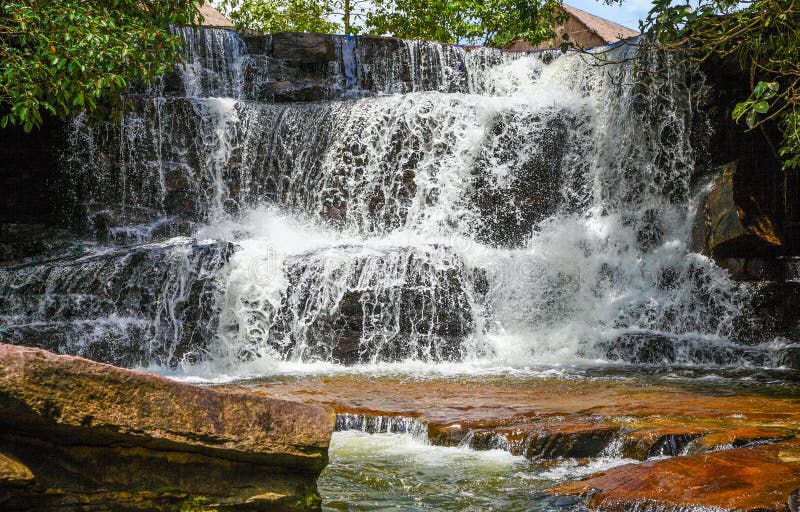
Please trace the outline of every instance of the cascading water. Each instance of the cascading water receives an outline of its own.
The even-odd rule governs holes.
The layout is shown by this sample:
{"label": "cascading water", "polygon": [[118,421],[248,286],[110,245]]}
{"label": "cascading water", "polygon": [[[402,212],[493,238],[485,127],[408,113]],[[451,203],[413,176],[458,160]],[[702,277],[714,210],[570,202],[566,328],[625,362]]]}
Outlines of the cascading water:
{"label": "cascading water", "polygon": [[[414,360],[432,364],[457,361],[486,366],[520,366],[613,358],[636,362],[653,349],[679,363],[740,363],[748,350],[731,342],[733,322],[742,317],[740,289],[708,258],[691,252],[689,241],[694,207],[691,184],[698,171],[692,141],[700,85],[652,54],[640,59],[639,69],[653,72],[639,81],[629,60],[637,45],[623,45],[602,55],[509,54],[493,50],[369,38],[332,37],[334,60],[314,65],[330,100],[275,104],[275,89],[289,83],[286,62],[258,53],[232,31],[185,29],[188,66],[132,100],[131,108],[117,124],[91,128],[76,120],[64,166],[85,225],[109,244],[146,243],[179,234],[234,244],[214,274],[214,316],[201,322],[204,341],[198,352],[215,371],[274,367],[282,363],[366,364]],[[143,309],[140,317],[157,326],[176,299],[164,296],[155,312]],[[134,358],[138,363],[176,365],[181,355],[170,349],[166,356]],[[76,305],[76,316],[91,324],[93,317]],[[277,50],[279,42],[267,37],[257,44]],[[25,324],[36,323],[37,314],[25,311]],[[1,274],[0,286],[10,286],[11,273]],[[601,57],[621,63],[596,66]],[[181,278],[169,272],[160,278],[168,282]],[[18,325],[4,319],[3,330]]]}

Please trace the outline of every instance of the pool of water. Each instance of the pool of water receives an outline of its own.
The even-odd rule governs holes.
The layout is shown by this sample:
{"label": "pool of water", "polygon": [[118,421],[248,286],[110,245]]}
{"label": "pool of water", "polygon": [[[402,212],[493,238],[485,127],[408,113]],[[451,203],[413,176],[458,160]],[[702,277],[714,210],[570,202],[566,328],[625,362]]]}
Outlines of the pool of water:
{"label": "pool of water", "polygon": [[632,461],[614,457],[604,457],[585,463],[570,461],[552,465],[541,465],[501,450],[478,451],[463,447],[448,447],[432,446],[424,438],[411,434],[369,434],[358,431],[335,432],[330,449],[330,463],[321,476],[319,486],[324,511],[381,511],[414,510],[457,511],[516,511],[581,510],[582,501],[573,498],[549,496],[543,491],[554,484]]}

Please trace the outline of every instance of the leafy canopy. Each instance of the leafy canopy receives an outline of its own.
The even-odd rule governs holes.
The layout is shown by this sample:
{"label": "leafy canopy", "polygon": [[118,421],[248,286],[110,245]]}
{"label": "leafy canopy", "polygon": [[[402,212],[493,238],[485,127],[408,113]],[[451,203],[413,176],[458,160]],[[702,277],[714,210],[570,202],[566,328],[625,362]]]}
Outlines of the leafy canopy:
{"label": "leafy canopy", "polygon": [[413,39],[425,39],[448,43],[463,43],[502,46],[517,37],[536,43],[554,36],[552,27],[566,18],[559,0],[461,0],[451,1],[435,0],[431,1],[409,0],[377,0],[375,9],[367,15],[366,26],[371,33]]}
{"label": "leafy canopy", "polygon": [[0,126],[19,125],[28,131],[41,124],[45,114],[64,118],[75,112],[86,111],[93,117],[102,118],[114,114],[123,104],[120,98],[132,80],[149,81],[178,63],[182,40],[170,33],[170,25],[192,25],[198,21],[200,0],[3,0],[0,10],[0,60],[3,64],[0,74]]}
{"label": "leafy canopy", "polygon": [[501,46],[517,36],[532,42],[538,42],[554,36],[552,27],[566,17],[558,0],[430,0],[222,0],[220,7],[239,29],[268,33],[290,31],[355,34],[360,31],[377,35],[389,35],[402,38],[431,40],[446,43],[462,43]]}
{"label": "leafy canopy", "polygon": [[794,0],[753,0],[742,2],[730,0],[701,0],[694,6],[667,0],[654,0],[652,8],[641,30],[661,45],[686,51],[692,63],[699,64],[710,58],[735,59],[743,70],[749,73],[751,94],[733,107],[732,116],[736,121],[743,121],[751,131],[765,123],[778,122],[783,134],[783,140],[779,152],[784,161],[784,169],[800,168],[800,3]]}
{"label": "leafy canopy", "polygon": [[262,33],[273,33],[285,31],[304,32],[333,33],[338,31],[340,25],[327,19],[331,13],[331,7],[329,3],[323,0],[223,0],[218,4],[223,13],[236,25],[237,29]]}

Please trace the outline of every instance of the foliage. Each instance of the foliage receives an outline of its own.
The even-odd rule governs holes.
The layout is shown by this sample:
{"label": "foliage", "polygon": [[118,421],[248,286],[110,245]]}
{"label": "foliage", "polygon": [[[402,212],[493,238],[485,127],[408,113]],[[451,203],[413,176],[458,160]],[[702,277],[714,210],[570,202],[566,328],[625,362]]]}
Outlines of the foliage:
{"label": "foliage", "polygon": [[366,17],[366,26],[371,33],[411,39],[425,39],[448,43],[463,43],[502,46],[515,37],[520,37],[534,43],[553,37],[552,27],[566,18],[559,0],[460,0],[452,1],[434,0],[430,1],[412,0],[376,0],[375,7]]}
{"label": "foliage", "polygon": [[[356,34],[360,31],[378,35],[388,35],[409,39],[423,39],[449,43],[463,43],[501,46],[517,36],[535,43],[553,36],[552,26],[566,18],[559,0],[430,0],[222,0],[220,7],[239,29],[267,33],[289,31]],[[329,20],[341,18],[341,24]]]}
{"label": "foliage", "polygon": [[41,125],[44,114],[64,118],[75,112],[86,111],[95,119],[115,114],[122,105],[120,98],[132,80],[149,81],[178,63],[182,40],[170,33],[170,25],[189,25],[197,23],[200,0],[4,0],[0,9],[0,60],[3,64],[0,80],[0,126],[20,125],[27,131]]}
{"label": "foliage", "polygon": [[655,0],[647,19],[642,24],[642,31],[662,45],[676,47],[688,52],[692,61],[699,64],[712,57],[735,59],[744,71],[749,73],[751,94],[736,105],[731,114],[736,121],[744,120],[749,129],[757,128],[765,123],[778,122],[784,137],[779,153],[784,158],[784,169],[800,168],[800,63],[800,5],[794,0],[751,0],[743,3],[730,0],[702,0],[694,7],[683,3],[675,4],[670,0]]}
{"label": "foliage", "polygon": [[334,33],[339,31],[339,25],[327,19],[332,14],[331,3],[324,0],[222,0],[219,5],[221,10],[236,26],[240,30],[264,33],[273,33],[285,31],[304,32]]}

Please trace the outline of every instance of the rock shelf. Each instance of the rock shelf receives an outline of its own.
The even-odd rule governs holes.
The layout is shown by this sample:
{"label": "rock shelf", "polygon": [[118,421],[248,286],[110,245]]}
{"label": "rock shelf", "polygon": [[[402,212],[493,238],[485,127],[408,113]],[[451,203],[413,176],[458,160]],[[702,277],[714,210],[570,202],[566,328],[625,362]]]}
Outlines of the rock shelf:
{"label": "rock shelf", "polygon": [[188,506],[204,506],[203,510],[317,510],[321,501],[316,490],[316,479],[327,462],[327,450],[335,419],[331,409],[268,398],[216,391],[70,356],[58,356],[38,349],[0,345],[0,502],[4,511],[182,510]]}
{"label": "rock shelf", "polygon": [[240,391],[329,406],[339,413],[378,417],[397,416],[415,418],[426,425],[430,442],[436,445],[468,444],[475,449],[503,448],[543,463],[569,458],[584,460],[602,455],[637,459],[644,462],[619,467],[581,481],[565,483],[549,490],[552,494],[584,495],[593,510],[685,510],[697,507],[725,510],[789,510],[789,500],[800,486],[800,402],[793,399],[724,390],[710,386],[703,393],[678,386],[629,380],[521,378],[438,378],[417,380],[398,377],[346,376],[306,377],[226,386],[227,391]]}

